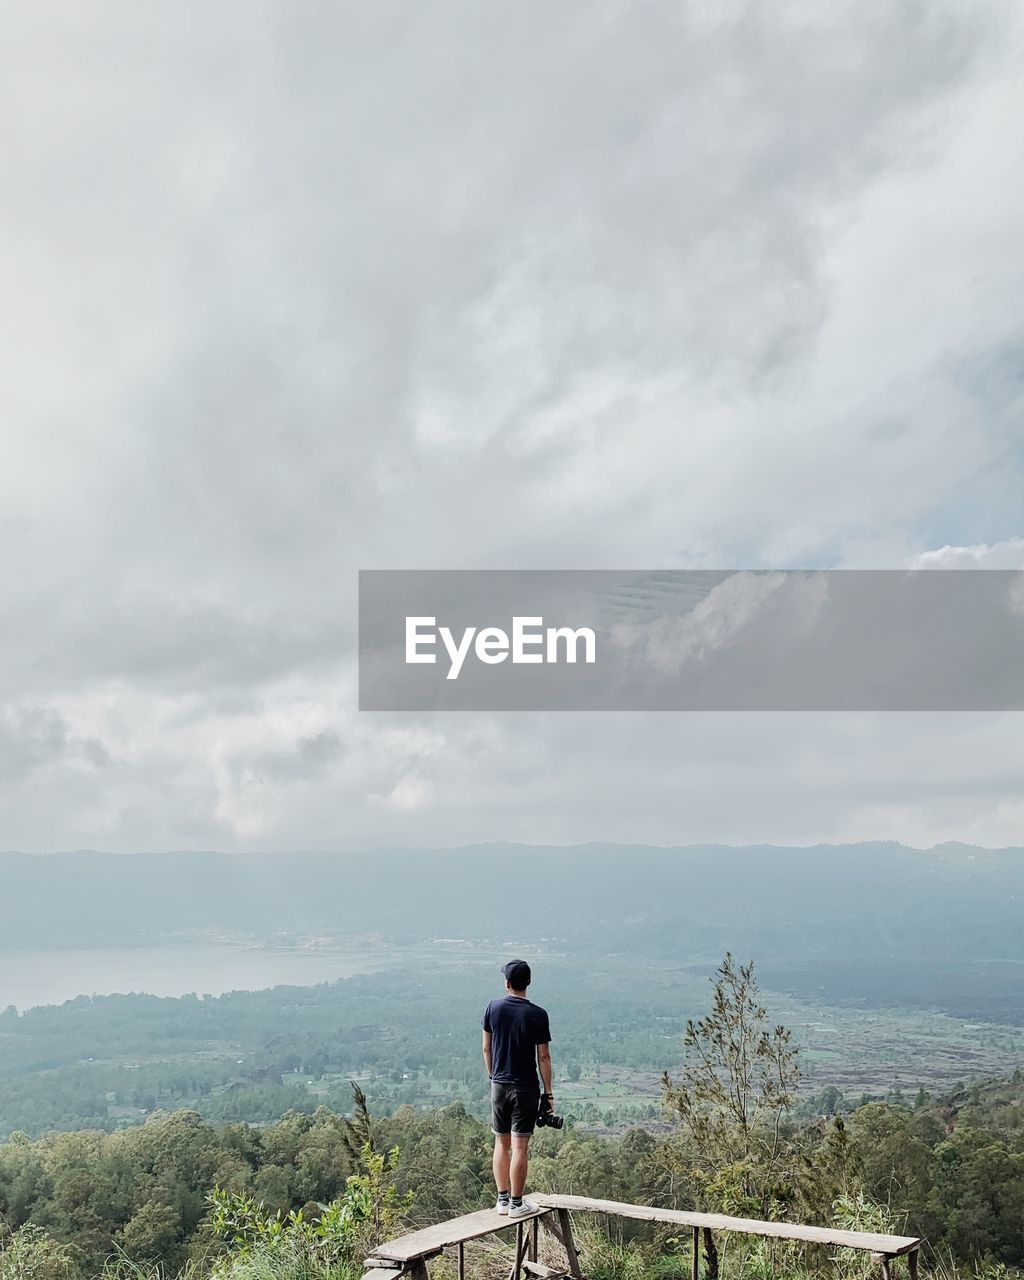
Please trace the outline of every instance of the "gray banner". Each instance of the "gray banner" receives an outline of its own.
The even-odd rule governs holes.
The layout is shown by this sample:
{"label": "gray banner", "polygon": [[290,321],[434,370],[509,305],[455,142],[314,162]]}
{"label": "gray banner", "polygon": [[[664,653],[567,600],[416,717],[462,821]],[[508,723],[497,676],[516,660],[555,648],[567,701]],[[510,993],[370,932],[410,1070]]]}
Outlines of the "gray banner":
{"label": "gray banner", "polygon": [[359,573],[359,704],[361,710],[991,710],[1024,708],[1024,571],[407,571],[373,570]]}

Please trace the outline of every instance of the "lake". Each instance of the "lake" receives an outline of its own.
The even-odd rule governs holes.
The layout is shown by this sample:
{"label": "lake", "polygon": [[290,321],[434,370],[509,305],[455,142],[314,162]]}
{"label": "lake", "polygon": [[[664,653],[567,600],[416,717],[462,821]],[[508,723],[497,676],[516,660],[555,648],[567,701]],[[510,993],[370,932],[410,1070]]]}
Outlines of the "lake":
{"label": "lake", "polygon": [[216,994],[238,989],[257,990],[281,984],[306,985],[377,971],[397,965],[403,957],[393,952],[270,949],[242,945],[201,943],[196,945],[160,946],[137,948],[19,951],[0,951],[0,1010],[12,1004],[20,1010],[36,1005],[60,1003],[77,995],[140,992],[164,996]]}

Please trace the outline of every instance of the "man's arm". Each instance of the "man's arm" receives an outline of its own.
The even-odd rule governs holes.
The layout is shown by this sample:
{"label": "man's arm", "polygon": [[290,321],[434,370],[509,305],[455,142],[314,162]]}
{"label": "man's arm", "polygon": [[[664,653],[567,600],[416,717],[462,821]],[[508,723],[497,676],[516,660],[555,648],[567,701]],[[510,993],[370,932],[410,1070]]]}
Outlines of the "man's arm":
{"label": "man's arm", "polygon": [[488,1077],[490,1079],[492,1071],[491,1032],[487,1030],[482,1030],[482,1053]]}
{"label": "man's arm", "polygon": [[554,1098],[552,1084],[552,1064],[549,1044],[545,1043],[537,1045],[537,1061],[542,1083],[543,1092],[548,1095],[551,1101],[552,1109],[554,1109]]}

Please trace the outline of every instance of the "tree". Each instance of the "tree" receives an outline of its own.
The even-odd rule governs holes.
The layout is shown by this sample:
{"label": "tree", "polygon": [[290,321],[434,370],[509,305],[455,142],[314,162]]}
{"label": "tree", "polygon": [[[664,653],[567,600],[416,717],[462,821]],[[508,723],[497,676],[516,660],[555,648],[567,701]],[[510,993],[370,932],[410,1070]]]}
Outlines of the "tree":
{"label": "tree", "polygon": [[362,1162],[365,1150],[374,1151],[373,1128],[365,1094],[355,1081],[350,1081],[354,1104],[352,1119],[342,1118],[341,1138],[345,1148],[354,1161]]}
{"label": "tree", "polygon": [[[344,1193],[327,1204],[316,1204],[317,1219],[307,1218],[304,1209],[270,1212],[255,1195],[235,1195],[215,1186],[206,1199],[210,1208],[209,1222],[213,1233],[229,1243],[237,1256],[265,1255],[257,1271],[322,1275],[336,1270],[338,1262],[349,1265],[339,1270],[346,1271],[388,1237],[397,1234],[414,1198],[411,1193],[400,1195],[393,1179],[400,1157],[398,1147],[377,1154],[367,1142],[360,1155],[366,1173],[349,1176]],[[291,1249],[291,1265],[266,1268],[266,1254]]]}
{"label": "tree", "polygon": [[182,1228],[180,1216],[170,1205],[156,1201],[145,1202],[117,1235],[117,1242],[132,1259],[154,1261],[166,1257],[179,1242]]}
{"label": "tree", "polygon": [[664,1108],[679,1123],[695,1157],[693,1175],[700,1198],[716,1209],[767,1216],[793,1195],[783,1166],[791,1152],[783,1134],[783,1122],[793,1103],[799,1072],[790,1030],[780,1025],[770,1026],[766,1009],[760,1005],[753,964],[738,965],[728,952],[713,977],[712,1011],[699,1020],[688,1019],[683,1041],[685,1058],[681,1076],[675,1082],[666,1071],[662,1078]]}

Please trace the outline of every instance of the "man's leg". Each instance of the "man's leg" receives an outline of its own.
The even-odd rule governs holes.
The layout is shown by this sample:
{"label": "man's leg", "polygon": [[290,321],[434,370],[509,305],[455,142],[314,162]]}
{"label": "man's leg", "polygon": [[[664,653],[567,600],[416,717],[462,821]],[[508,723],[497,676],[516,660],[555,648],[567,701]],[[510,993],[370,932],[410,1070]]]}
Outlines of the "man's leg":
{"label": "man's leg", "polygon": [[526,1181],[528,1166],[528,1150],[531,1135],[513,1134],[511,1138],[511,1158],[509,1168],[511,1193],[513,1200],[522,1198]]}
{"label": "man's leg", "polygon": [[510,1134],[495,1135],[492,1170],[498,1194],[510,1192],[510,1169],[512,1149],[512,1140]]}
{"label": "man's leg", "polygon": [[507,1213],[510,1199],[510,1175],[512,1108],[512,1097],[508,1088],[499,1082],[491,1082],[492,1131],[495,1137],[492,1165],[493,1174],[498,1194],[497,1210],[501,1213]]}
{"label": "man's leg", "polygon": [[518,1089],[515,1094],[511,1128],[511,1155],[510,1168],[511,1190],[509,1217],[520,1217],[535,1211],[537,1206],[523,1197],[528,1165],[529,1143],[536,1123],[540,1096],[535,1089]]}

